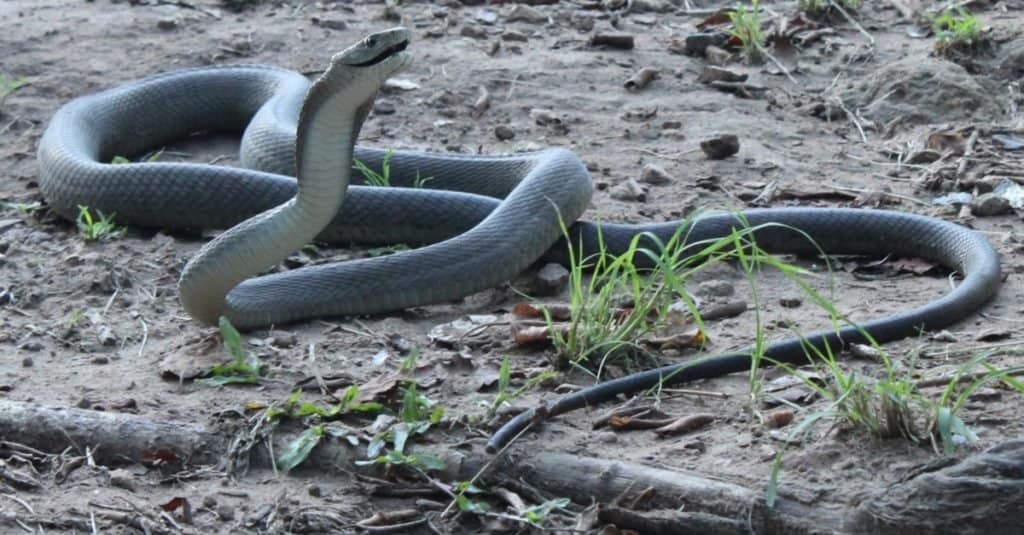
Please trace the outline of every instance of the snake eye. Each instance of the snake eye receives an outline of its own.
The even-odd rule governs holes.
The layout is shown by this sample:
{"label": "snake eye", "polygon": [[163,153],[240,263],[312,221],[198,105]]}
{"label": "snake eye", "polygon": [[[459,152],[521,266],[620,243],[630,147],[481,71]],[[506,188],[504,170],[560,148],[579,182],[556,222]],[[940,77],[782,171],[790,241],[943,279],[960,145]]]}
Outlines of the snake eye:
{"label": "snake eye", "polygon": [[365,41],[365,42],[367,46],[372,48],[376,46],[377,41],[375,36],[368,36]]}

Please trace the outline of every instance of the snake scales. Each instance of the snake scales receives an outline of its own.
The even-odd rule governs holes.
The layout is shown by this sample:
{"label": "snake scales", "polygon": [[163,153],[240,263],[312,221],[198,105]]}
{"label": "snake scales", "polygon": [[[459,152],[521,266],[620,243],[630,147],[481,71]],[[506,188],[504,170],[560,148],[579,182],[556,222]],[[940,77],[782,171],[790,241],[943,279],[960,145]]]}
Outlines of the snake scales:
{"label": "snake scales", "polygon": [[[454,299],[503,283],[543,256],[564,260],[565,245],[559,220],[577,221],[588,205],[592,186],[585,168],[572,153],[559,149],[508,156],[467,156],[407,151],[396,151],[390,161],[393,184],[410,185],[419,177],[433,177],[426,188],[347,187],[354,157],[379,169],[385,152],[353,145],[382,81],[407,64],[408,31],[397,28],[372,35],[335,56],[325,74],[312,84],[299,73],[265,66],[206,67],[163,74],[73,100],[56,113],[39,143],[40,188],[53,211],[73,221],[80,205],[116,215],[118,223],[174,229],[232,228],[211,242],[186,266],[179,286],[186,311],[201,322],[214,323],[221,314],[243,329],[316,317],[380,313]],[[954,291],[926,305],[859,326],[881,344],[961,320],[991,298],[1000,286],[1000,260],[987,242],[969,229],[934,218],[883,210],[790,208],[744,211],[742,216],[751,227],[777,222],[755,233],[758,246],[775,253],[817,253],[807,236],[829,254],[921,256],[965,275]],[[654,370],[597,385],[520,416],[499,433],[489,446],[498,447],[537,416],[557,414],[622,393],[648,388],[672,373],[674,382],[749,368],[750,354],[741,352],[688,364]],[[107,164],[114,155],[138,153],[199,131],[244,130],[241,155],[247,169],[188,163]],[[335,242],[432,244],[389,256],[312,267],[254,277],[313,239]],[[678,230],[680,222],[639,225],[602,224],[600,231],[608,252],[622,252],[637,233],[649,232],[665,240]],[[689,231],[690,242],[723,236],[741,223],[735,214],[702,217]],[[806,337],[805,344],[836,347],[865,339],[861,331],[847,327]],[[569,239],[590,254],[598,248],[598,230],[594,223],[578,221],[570,228]],[[768,357],[791,363],[805,358],[800,340],[786,340],[769,346]]]}

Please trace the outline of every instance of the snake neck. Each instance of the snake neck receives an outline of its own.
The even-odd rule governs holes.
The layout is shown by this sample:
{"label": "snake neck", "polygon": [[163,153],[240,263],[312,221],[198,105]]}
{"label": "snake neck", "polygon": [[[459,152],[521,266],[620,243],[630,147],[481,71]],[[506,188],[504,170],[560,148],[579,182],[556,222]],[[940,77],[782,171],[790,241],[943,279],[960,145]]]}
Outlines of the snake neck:
{"label": "snake neck", "polygon": [[365,117],[366,103],[357,106],[346,100],[346,91],[335,81],[329,84],[315,84],[310,90],[300,116],[296,145],[298,191],[294,199],[251,218],[223,233],[205,245],[184,268],[179,284],[179,291],[184,309],[193,317],[207,324],[216,325],[221,315],[232,316],[229,295],[231,290],[246,279],[262,273],[311,241],[334,217],[340,209],[350,178],[353,160],[354,143]]}

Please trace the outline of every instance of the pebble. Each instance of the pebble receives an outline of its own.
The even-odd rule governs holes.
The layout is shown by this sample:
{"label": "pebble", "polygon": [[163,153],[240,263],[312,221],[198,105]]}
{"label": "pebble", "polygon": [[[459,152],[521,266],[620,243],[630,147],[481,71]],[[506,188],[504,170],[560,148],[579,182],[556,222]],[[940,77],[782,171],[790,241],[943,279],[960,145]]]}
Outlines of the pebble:
{"label": "pebble", "polygon": [[163,30],[173,30],[177,28],[178,24],[177,20],[170,18],[166,18],[158,21],[156,25],[158,29]]}
{"label": "pebble", "polygon": [[492,10],[486,9],[477,13],[474,18],[479,22],[483,24],[489,25],[493,25],[498,19],[498,13]]}
{"label": "pebble", "polygon": [[535,292],[539,295],[553,295],[559,293],[569,279],[570,273],[566,268],[559,264],[555,263],[548,263],[541,268],[536,274],[534,288]]}
{"label": "pebble", "polygon": [[505,32],[501,35],[502,40],[509,41],[525,42],[528,41],[528,36],[520,32],[510,30]]}
{"label": "pebble", "polygon": [[97,356],[93,358],[89,361],[93,364],[102,365],[104,365],[109,363],[109,357],[105,356]]}
{"label": "pebble", "polygon": [[229,522],[235,520],[235,508],[230,505],[225,503],[226,504],[220,504],[216,509],[217,514],[222,521]]}
{"label": "pebble", "polygon": [[1012,208],[1008,199],[998,194],[992,193],[985,193],[972,199],[970,203],[971,213],[976,216],[981,217],[993,216],[1005,214],[1011,212]]}
{"label": "pebble", "polygon": [[735,288],[733,284],[727,281],[721,280],[709,280],[701,283],[698,288],[700,294],[708,296],[724,297],[733,295],[735,292]]}
{"label": "pebble", "polygon": [[464,25],[460,31],[460,35],[467,37],[478,39],[483,39],[487,37],[487,32],[482,27],[474,25]]}
{"label": "pebble", "polygon": [[720,66],[725,65],[731,62],[733,56],[731,52],[721,47],[713,45],[708,45],[704,51],[704,55],[707,63],[711,65],[715,65]]}
{"label": "pebble", "polygon": [[312,484],[307,487],[307,491],[310,496],[315,497],[322,497],[323,493],[322,487],[316,484]]}
{"label": "pebble", "polygon": [[294,333],[280,333],[273,335],[269,341],[272,346],[279,348],[290,348],[295,346],[298,342],[297,337]]}
{"label": "pebble", "polygon": [[19,345],[18,348],[25,351],[33,352],[37,352],[43,350],[43,345],[39,342],[34,340],[30,340]]}
{"label": "pebble", "polygon": [[512,128],[507,125],[503,124],[498,124],[494,129],[494,134],[497,139],[503,141],[512,140],[515,136],[515,132]]}
{"label": "pebble", "polygon": [[640,181],[650,184],[657,185],[667,184],[667,183],[671,182],[671,178],[665,169],[655,164],[648,163],[643,166],[640,175]]}
{"label": "pebble", "polygon": [[609,189],[609,195],[614,199],[625,201],[633,201],[644,202],[646,199],[646,195],[643,189],[636,180],[630,178]]}
{"label": "pebble", "polygon": [[348,24],[344,20],[336,19],[321,19],[317,17],[313,17],[311,20],[312,24],[333,30],[345,30],[348,28]]}
{"label": "pebble", "polygon": [[697,56],[704,56],[706,49],[710,46],[722,47],[729,40],[729,35],[722,32],[700,32],[687,35],[685,39],[684,50],[686,54]]}
{"label": "pebble", "polygon": [[595,17],[592,15],[581,13],[574,13],[570,19],[570,25],[580,32],[589,32],[593,30],[595,26]]}
{"label": "pebble", "polygon": [[387,115],[394,114],[396,110],[396,106],[392,101],[385,99],[378,99],[374,104],[373,110],[375,114],[380,115]]}
{"label": "pebble", "polygon": [[130,471],[123,469],[116,469],[111,471],[109,475],[111,486],[125,489],[130,491],[134,491],[136,487],[136,478]]}
{"label": "pebble", "polygon": [[618,437],[616,433],[612,431],[603,431],[597,434],[598,441],[605,443],[615,443],[618,441]]}
{"label": "pebble", "polygon": [[999,400],[1002,396],[1001,392],[995,389],[983,387],[984,388],[979,388],[969,395],[968,398],[971,401],[976,401],[980,402],[987,401],[994,401]]}
{"label": "pebble", "polygon": [[700,146],[702,150],[709,159],[723,159],[736,154],[739,150],[739,141],[736,135],[728,134],[701,141]]}
{"label": "pebble", "polygon": [[523,4],[516,4],[507,16],[507,20],[511,22],[518,21],[522,21],[532,23],[543,23],[547,22],[548,18],[544,13],[537,9]]}
{"label": "pebble", "polygon": [[782,307],[787,308],[796,308],[802,305],[802,300],[800,297],[792,296],[780,298],[779,302]]}
{"label": "pebble", "polygon": [[34,360],[30,357],[24,357],[22,361],[22,366],[26,368],[31,368],[34,364]]}
{"label": "pebble", "polygon": [[104,346],[110,347],[116,345],[117,339],[109,327],[104,326],[100,330],[98,337],[99,342]]}

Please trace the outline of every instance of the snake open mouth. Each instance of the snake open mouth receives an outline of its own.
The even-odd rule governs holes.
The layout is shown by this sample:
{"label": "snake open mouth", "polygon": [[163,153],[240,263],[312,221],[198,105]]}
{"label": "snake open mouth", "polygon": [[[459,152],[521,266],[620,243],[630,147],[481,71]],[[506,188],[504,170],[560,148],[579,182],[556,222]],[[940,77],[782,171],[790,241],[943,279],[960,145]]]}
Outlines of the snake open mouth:
{"label": "snake open mouth", "polygon": [[409,43],[408,39],[400,42],[385,49],[378,55],[364,62],[354,64],[354,66],[363,67],[371,66],[379,63],[387,59],[393,55],[405,50]]}

